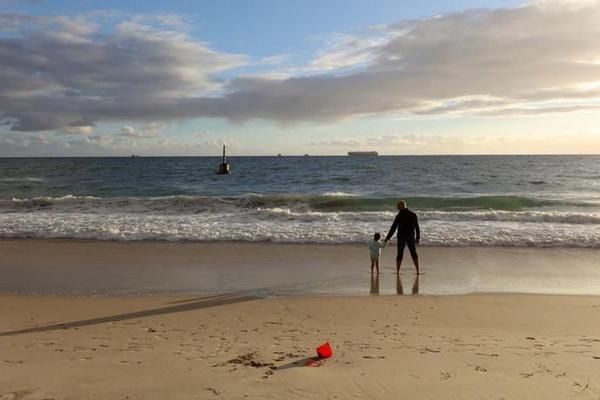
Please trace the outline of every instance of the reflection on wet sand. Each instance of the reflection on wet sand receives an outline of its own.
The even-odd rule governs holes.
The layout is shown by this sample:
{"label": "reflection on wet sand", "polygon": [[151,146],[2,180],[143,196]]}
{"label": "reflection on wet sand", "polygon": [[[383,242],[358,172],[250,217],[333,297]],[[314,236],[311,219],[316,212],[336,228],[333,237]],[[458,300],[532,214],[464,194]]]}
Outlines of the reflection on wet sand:
{"label": "reflection on wet sand", "polygon": [[403,287],[400,274],[397,274],[396,287],[396,291],[398,295],[402,295],[404,294]]}
{"label": "reflection on wet sand", "polygon": [[419,293],[419,283],[420,275],[416,274],[418,275],[415,275],[415,278],[412,289],[412,295],[418,295]]}
{"label": "reflection on wet sand", "polygon": [[[402,284],[401,275],[398,274],[397,277],[396,287],[396,291],[398,295],[404,295],[403,285]],[[414,283],[413,284],[411,294],[414,295],[418,295],[419,293],[419,275],[415,275]]]}
{"label": "reflection on wet sand", "polygon": [[379,283],[379,274],[373,274],[371,275],[370,288],[370,294],[373,295],[378,295],[380,294]]}
{"label": "reflection on wet sand", "polygon": [[[380,274],[372,274],[370,277],[370,295],[380,295]],[[411,290],[410,295],[418,295],[420,290],[419,283],[420,275],[415,275],[413,284]],[[396,293],[399,295],[403,295],[405,294],[401,276],[397,274],[396,285]],[[384,288],[387,287],[384,281]],[[384,289],[385,292],[388,289]]]}

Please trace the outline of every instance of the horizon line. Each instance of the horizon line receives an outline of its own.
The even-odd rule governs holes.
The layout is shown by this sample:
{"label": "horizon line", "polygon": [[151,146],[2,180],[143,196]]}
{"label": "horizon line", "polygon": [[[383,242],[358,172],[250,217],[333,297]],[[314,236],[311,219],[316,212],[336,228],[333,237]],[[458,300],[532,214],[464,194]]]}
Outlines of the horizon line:
{"label": "horizon line", "polygon": [[[443,154],[379,154],[375,156],[356,157],[352,157],[353,159],[358,158],[395,157],[427,157],[470,156],[470,157],[477,156],[543,156],[600,156],[600,153],[500,153],[496,154],[486,153],[472,153],[458,154],[447,153]],[[0,159],[30,159],[34,158],[38,159],[51,158],[221,158],[223,155],[139,155],[95,155],[63,156],[42,155],[34,156],[0,156]],[[273,154],[271,155],[258,154],[254,155],[227,155],[228,158],[259,157],[270,157],[274,158],[287,157],[351,157],[347,154],[330,154],[322,155],[300,154]]]}

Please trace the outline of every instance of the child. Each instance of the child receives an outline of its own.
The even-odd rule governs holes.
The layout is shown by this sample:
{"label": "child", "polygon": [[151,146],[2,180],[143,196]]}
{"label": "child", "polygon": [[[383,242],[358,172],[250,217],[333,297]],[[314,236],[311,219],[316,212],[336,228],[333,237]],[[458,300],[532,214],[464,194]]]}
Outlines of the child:
{"label": "child", "polygon": [[381,249],[386,245],[380,241],[381,237],[380,233],[375,233],[373,240],[369,244],[371,264],[371,275],[375,266],[376,270],[376,273],[379,274],[379,261],[381,253]]}

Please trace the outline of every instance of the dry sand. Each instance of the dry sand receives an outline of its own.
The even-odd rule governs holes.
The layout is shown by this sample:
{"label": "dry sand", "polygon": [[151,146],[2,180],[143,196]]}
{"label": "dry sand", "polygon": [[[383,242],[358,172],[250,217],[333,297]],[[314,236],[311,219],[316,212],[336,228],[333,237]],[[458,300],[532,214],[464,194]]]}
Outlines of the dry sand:
{"label": "dry sand", "polygon": [[[393,296],[257,299],[251,296],[223,295],[208,297],[66,297],[0,296],[0,399],[403,399],[598,399],[600,395],[600,297],[483,294],[452,296]],[[327,340],[334,345],[334,356],[319,367],[307,367],[303,360],[314,355],[314,348]]]}

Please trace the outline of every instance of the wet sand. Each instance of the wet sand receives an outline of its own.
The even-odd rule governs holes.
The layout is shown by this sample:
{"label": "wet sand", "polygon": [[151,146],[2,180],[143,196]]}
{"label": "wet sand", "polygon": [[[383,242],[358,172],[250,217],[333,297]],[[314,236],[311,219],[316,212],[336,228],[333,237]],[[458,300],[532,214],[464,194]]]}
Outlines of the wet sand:
{"label": "wet sand", "polygon": [[381,294],[412,293],[415,285],[420,294],[515,293],[574,294],[600,295],[600,249],[474,248],[418,248],[425,273],[416,283],[412,263],[407,251],[400,282],[395,279],[395,245],[382,250],[382,274],[376,286],[370,281],[367,245],[336,245],[245,243],[118,242],[52,240],[2,240],[0,246],[0,293],[112,295],[131,294],[214,294],[233,293],[266,296],[365,295],[375,292]]}
{"label": "wet sand", "polygon": [[[484,294],[449,296],[399,296],[284,298],[258,299],[252,296],[224,295],[209,297],[70,297],[0,296],[0,399],[363,399],[453,399],[598,399],[600,388],[600,297]],[[333,344],[334,356],[319,367],[306,367],[306,359],[315,355],[315,347],[327,340]]]}

